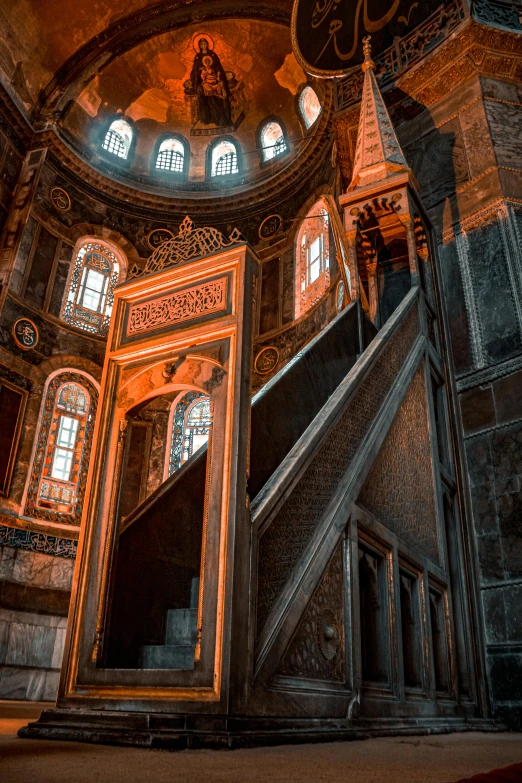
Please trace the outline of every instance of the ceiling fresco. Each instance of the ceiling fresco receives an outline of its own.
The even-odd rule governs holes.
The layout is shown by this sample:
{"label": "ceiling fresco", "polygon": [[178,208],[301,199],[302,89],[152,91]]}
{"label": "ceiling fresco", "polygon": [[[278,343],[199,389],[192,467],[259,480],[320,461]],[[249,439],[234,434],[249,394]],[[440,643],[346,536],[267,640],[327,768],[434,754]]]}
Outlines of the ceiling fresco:
{"label": "ceiling fresco", "polygon": [[296,96],[307,77],[292,55],[290,28],[268,22],[231,19],[193,25],[149,39],[113,61],[92,80],[77,98],[65,121],[66,130],[92,147],[97,145],[110,118],[118,114],[131,118],[137,131],[137,143],[133,164],[137,171],[150,171],[152,153],[159,137],[172,132],[182,134],[190,144],[190,179],[205,179],[205,151],[215,136],[232,135],[241,145],[246,171],[259,168],[257,129],[263,119],[274,116],[281,120],[290,140],[300,138],[304,133],[297,114]]}

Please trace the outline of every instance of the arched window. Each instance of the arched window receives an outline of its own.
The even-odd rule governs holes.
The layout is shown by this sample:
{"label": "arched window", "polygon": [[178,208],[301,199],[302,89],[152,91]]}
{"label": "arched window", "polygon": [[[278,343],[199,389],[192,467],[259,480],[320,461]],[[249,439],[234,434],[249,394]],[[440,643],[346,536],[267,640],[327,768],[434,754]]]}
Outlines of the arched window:
{"label": "arched window", "polygon": [[31,473],[27,490],[24,514],[36,518],[71,524],[80,524],[87,470],[97,405],[97,391],[93,383],[84,376],[74,372],[64,372],[58,374],[50,381],[45,395]]}
{"label": "arched window", "polygon": [[222,139],[214,144],[211,148],[210,153],[210,176],[215,177],[239,174],[239,163],[238,148],[234,141],[227,139]]}
{"label": "arched window", "polygon": [[106,151],[122,159],[127,159],[131,147],[133,132],[129,123],[123,119],[117,119],[112,122],[107,131],[102,144],[102,148]]}
{"label": "arched window", "polygon": [[325,202],[321,199],[310,210],[303,221],[297,236],[296,251],[296,318],[302,315],[314,304],[319,300],[329,286],[330,279],[329,256],[330,252],[329,231],[329,216]]}
{"label": "arched window", "polygon": [[185,172],[185,146],[179,138],[173,137],[165,139],[161,142],[157,151],[155,166],[156,170],[181,174]]}
{"label": "arched window", "polygon": [[114,297],[114,289],[119,280],[120,272],[120,264],[115,254],[106,244],[96,240],[86,240],[79,248],[71,275],[67,297],[62,317],[65,322],[100,335],[107,334],[111,316]]}
{"label": "arched window", "polygon": [[322,108],[318,96],[314,90],[310,85],[306,85],[301,92],[299,96],[299,109],[306,127],[308,129],[315,123],[322,111]]}
{"label": "arched window", "polygon": [[188,391],[176,403],[172,420],[172,435],[168,474],[171,475],[199,449],[207,442],[212,424],[212,411],[209,397],[202,392]]}
{"label": "arched window", "polygon": [[286,141],[284,132],[279,122],[275,120],[269,120],[262,128],[260,134],[260,142],[262,153],[262,157],[263,161],[267,161],[284,154],[288,151],[288,146]]}

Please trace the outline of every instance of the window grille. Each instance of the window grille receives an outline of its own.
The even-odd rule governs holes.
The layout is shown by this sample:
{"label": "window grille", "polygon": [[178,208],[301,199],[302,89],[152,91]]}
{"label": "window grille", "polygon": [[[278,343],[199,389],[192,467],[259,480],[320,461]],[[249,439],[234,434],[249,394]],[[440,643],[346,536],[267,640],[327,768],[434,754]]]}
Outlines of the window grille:
{"label": "window grille", "polygon": [[156,169],[171,171],[181,173],[183,172],[184,158],[182,154],[173,150],[163,150],[158,153],[156,164]]}
{"label": "window grille", "polygon": [[127,157],[127,149],[124,140],[121,135],[113,130],[109,129],[102,144],[103,149],[115,155],[124,159]]}
{"label": "window grille", "polygon": [[212,424],[212,412],[209,398],[201,392],[189,391],[177,403],[172,421],[172,437],[168,472],[170,476],[203,445],[207,442]]}
{"label": "window grille", "polygon": [[97,334],[105,335],[108,331],[114,298],[114,289],[119,279],[119,264],[115,255],[106,247],[95,242],[87,242],[79,249],[71,277],[67,298],[62,317],[65,322]]}
{"label": "window grille", "polygon": [[228,152],[221,156],[217,161],[215,169],[215,176],[220,176],[230,174],[237,174],[239,170],[238,168],[237,153],[233,152]]}
{"label": "window grille", "polygon": [[330,283],[329,254],[329,218],[327,209],[324,201],[320,199],[303,219],[297,238],[296,251],[296,318],[300,317],[323,296]]}
{"label": "window grille", "polygon": [[281,127],[279,123],[275,121],[269,121],[264,127],[261,133],[262,156],[265,161],[270,160],[282,154],[287,151],[287,143]]}

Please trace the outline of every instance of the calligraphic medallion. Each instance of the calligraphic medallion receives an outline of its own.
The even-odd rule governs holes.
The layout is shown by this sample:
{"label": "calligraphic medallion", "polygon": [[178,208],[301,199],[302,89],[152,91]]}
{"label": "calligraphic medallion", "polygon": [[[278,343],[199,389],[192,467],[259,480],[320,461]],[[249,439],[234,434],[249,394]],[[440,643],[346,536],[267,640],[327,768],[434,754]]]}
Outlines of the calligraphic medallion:
{"label": "calligraphic medallion", "polygon": [[292,15],[292,43],[296,58],[305,71],[321,77],[342,75],[355,66],[360,65],[364,59],[361,39],[371,34],[373,59],[396,43],[396,38],[401,39],[410,33],[440,7],[441,0],[295,0]]}
{"label": "calligraphic medallion", "polygon": [[254,369],[257,374],[261,375],[265,375],[273,371],[277,365],[279,360],[279,350],[273,346],[267,346],[259,351],[254,361]]}
{"label": "calligraphic medallion", "polygon": [[35,348],[39,340],[39,332],[34,322],[26,318],[20,318],[14,323],[12,331],[13,337],[17,345],[24,350],[29,350]]}
{"label": "calligraphic medallion", "polygon": [[151,231],[147,237],[147,241],[150,247],[154,250],[158,248],[162,244],[166,241],[174,238],[174,233],[168,229],[164,228],[159,228]]}
{"label": "calligraphic medallion", "polygon": [[274,236],[282,230],[283,226],[283,218],[276,213],[265,218],[259,226],[258,233],[260,239],[265,240]]}
{"label": "calligraphic medallion", "polygon": [[60,187],[53,187],[50,192],[50,198],[51,202],[56,209],[60,211],[65,212],[69,211],[71,207],[71,200],[69,195],[66,190]]}

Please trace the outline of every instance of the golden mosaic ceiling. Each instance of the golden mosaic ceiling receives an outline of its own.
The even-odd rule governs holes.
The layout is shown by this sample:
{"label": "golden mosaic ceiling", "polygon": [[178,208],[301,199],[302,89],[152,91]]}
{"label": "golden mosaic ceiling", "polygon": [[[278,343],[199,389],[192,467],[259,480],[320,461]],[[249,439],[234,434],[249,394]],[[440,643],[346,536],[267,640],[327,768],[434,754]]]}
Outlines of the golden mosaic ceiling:
{"label": "golden mosaic ceiling", "polygon": [[[119,48],[126,36],[135,38],[138,30],[140,36],[155,35],[163,29],[174,29],[177,16],[200,18],[240,14],[254,16],[256,3],[252,3],[250,13],[246,3],[235,0],[165,0],[159,3],[154,0],[44,0],[4,0],[0,5],[0,68],[16,90],[23,105],[29,110],[62,67],[92,41],[90,48],[94,50],[110,39],[118,40]],[[273,6],[290,17],[291,0],[281,0]],[[270,0],[258,4],[270,6]]]}

